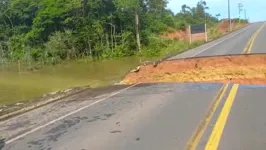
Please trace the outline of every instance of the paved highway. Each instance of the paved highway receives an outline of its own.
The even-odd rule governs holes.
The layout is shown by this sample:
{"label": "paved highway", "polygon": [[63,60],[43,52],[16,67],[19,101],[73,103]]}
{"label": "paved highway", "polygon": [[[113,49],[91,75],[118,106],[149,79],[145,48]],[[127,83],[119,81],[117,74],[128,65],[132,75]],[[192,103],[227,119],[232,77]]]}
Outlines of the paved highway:
{"label": "paved highway", "polygon": [[[138,84],[130,86],[114,86],[110,89],[95,93],[89,90],[82,93],[23,114],[2,122],[0,122],[0,132],[3,138],[0,142],[2,145],[0,149],[9,150],[25,150],[23,149],[38,150],[113,150],[124,149],[129,150],[144,149],[158,150],[165,149],[169,150],[174,149],[202,149],[211,150],[215,149],[236,150],[265,149],[266,145],[266,118],[262,116],[266,113],[266,102],[264,99],[266,86],[250,85],[222,84],[200,84],[186,83],[180,84],[176,83],[166,84]],[[263,23],[256,23],[219,39],[172,58],[171,59],[191,57],[231,54],[248,53],[266,53],[266,28]]]}
{"label": "paved highway", "polygon": [[[265,27],[263,22],[259,23],[255,23],[233,33],[227,35],[219,39],[215,40],[186,52],[171,58],[169,59],[176,59],[192,57],[212,56],[221,55],[233,54],[252,53],[266,53],[265,46],[266,48],[266,41],[265,43],[266,37],[266,27]],[[253,47],[247,52],[244,51],[248,45],[250,45]],[[252,44],[252,39],[254,39],[254,41]]]}

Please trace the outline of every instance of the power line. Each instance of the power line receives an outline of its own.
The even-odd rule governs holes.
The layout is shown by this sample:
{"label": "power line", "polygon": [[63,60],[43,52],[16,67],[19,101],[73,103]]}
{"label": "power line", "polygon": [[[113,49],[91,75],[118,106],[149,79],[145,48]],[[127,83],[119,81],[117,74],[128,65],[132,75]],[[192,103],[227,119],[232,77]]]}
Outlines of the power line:
{"label": "power line", "polygon": [[241,13],[243,10],[243,4],[242,3],[238,3],[239,15],[239,22],[240,24]]}
{"label": "power line", "polygon": [[244,10],[245,16],[245,20],[247,20],[247,18],[246,9]]}

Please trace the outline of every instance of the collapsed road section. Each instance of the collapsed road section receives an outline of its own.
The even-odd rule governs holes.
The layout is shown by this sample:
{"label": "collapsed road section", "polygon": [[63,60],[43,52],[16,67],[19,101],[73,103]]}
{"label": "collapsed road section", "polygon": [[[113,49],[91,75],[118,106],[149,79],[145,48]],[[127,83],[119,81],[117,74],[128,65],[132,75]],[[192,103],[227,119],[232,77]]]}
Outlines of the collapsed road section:
{"label": "collapsed road section", "polygon": [[201,82],[224,83],[228,83],[251,84],[266,84],[266,54],[253,54],[251,55],[234,55],[218,56],[208,57],[192,58],[184,59],[170,60],[164,61],[158,64],[141,65],[136,69],[127,74],[121,84],[147,83],[173,82]]}

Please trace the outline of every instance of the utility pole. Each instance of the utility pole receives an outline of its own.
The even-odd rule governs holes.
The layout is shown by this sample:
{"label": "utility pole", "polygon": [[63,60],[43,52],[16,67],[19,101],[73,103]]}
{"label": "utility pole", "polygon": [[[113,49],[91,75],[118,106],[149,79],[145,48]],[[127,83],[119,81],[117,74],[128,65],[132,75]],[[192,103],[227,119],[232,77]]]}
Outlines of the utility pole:
{"label": "utility pole", "polygon": [[228,0],[228,14],[229,28],[230,33],[232,30],[231,25],[231,21],[230,8],[230,0]]}
{"label": "utility pole", "polygon": [[239,22],[240,24],[241,12],[243,11],[242,7],[243,9],[243,4],[242,3],[238,3],[239,13]]}
{"label": "utility pole", "polygon": [[210,9],[208,8],[210,7],[204,7],[204,11],[205,19],[205,24],[207,21],[207,14],[206,10]]}
{"label": "utility pole", "polygon": [[247,20],[246,12],[246,8],[244,11],[245,15],[245,20]]}

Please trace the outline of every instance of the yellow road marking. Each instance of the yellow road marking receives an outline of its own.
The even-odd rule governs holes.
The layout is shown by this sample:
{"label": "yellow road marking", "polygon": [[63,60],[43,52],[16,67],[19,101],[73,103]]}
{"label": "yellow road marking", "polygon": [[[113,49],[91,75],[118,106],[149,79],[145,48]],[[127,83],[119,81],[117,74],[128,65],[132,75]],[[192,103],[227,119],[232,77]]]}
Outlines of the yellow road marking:
{"label": "yellow road marking", "polygon": [[212,132],[206,145],[205,150],[216,150],[218,148],[221,137],[223,133],[224,128],[226,124],[226,122],[233,104],[237,91],[239,86],[238,84],[234,84],[229,94],[228,98],[227,98],[222,110],[219,116],[218,120],[217,120]]}
{"label": "yellow road marking", "polygon": [[254,44],[256,38],[261,31],[265,25],[265,23],[263,23],[263,24],[253,35],[248,42],[246,47],[245,48],[243,52],[245,54],[250,54],[251,52],[251,50]]}
{"label": "yellow road marking", "polygon": [[256,34],[256,31],[249,40],[242,53],[245,54],[246,54],[252,40]]}
{"label": "yellow road marking", "polygon": [[194,150],[196,149],[199,142],[203,134],[211,119],[214,113],[221,101],[228,87],[228,84],[226,84],[221,87],[214,100],[211,104],[209,108],[207,113],[204,118],[200,123],[196,129],[196,130],[192,136],[187,144],[186,149],[189,150]]}
{"label": "yellow road marking", "polygon": [[[216,123],[207,143],[205,147],[205,150],[216,150],[218,147],[225,125],[235,98],[239,85],[235,84],[230,91],[229,95],[226,100],[223,108],[219,115],[219,117]],[[186,147],[187,150],[195,150],[197,147],[203,134],[212,118],[214,113],[221,101],[228,87],[228,83],[220,89],[215,99],[212,103],[207,113],[204,118],[199,125],[187,144]],[[248,42],[244,50],[243,51],[244,54],[248,54],[251,53],[251,50],[254,44],[256,38],[263,28],[264,28],[265,24],[264,22],[263,24],[252,36]]]}

